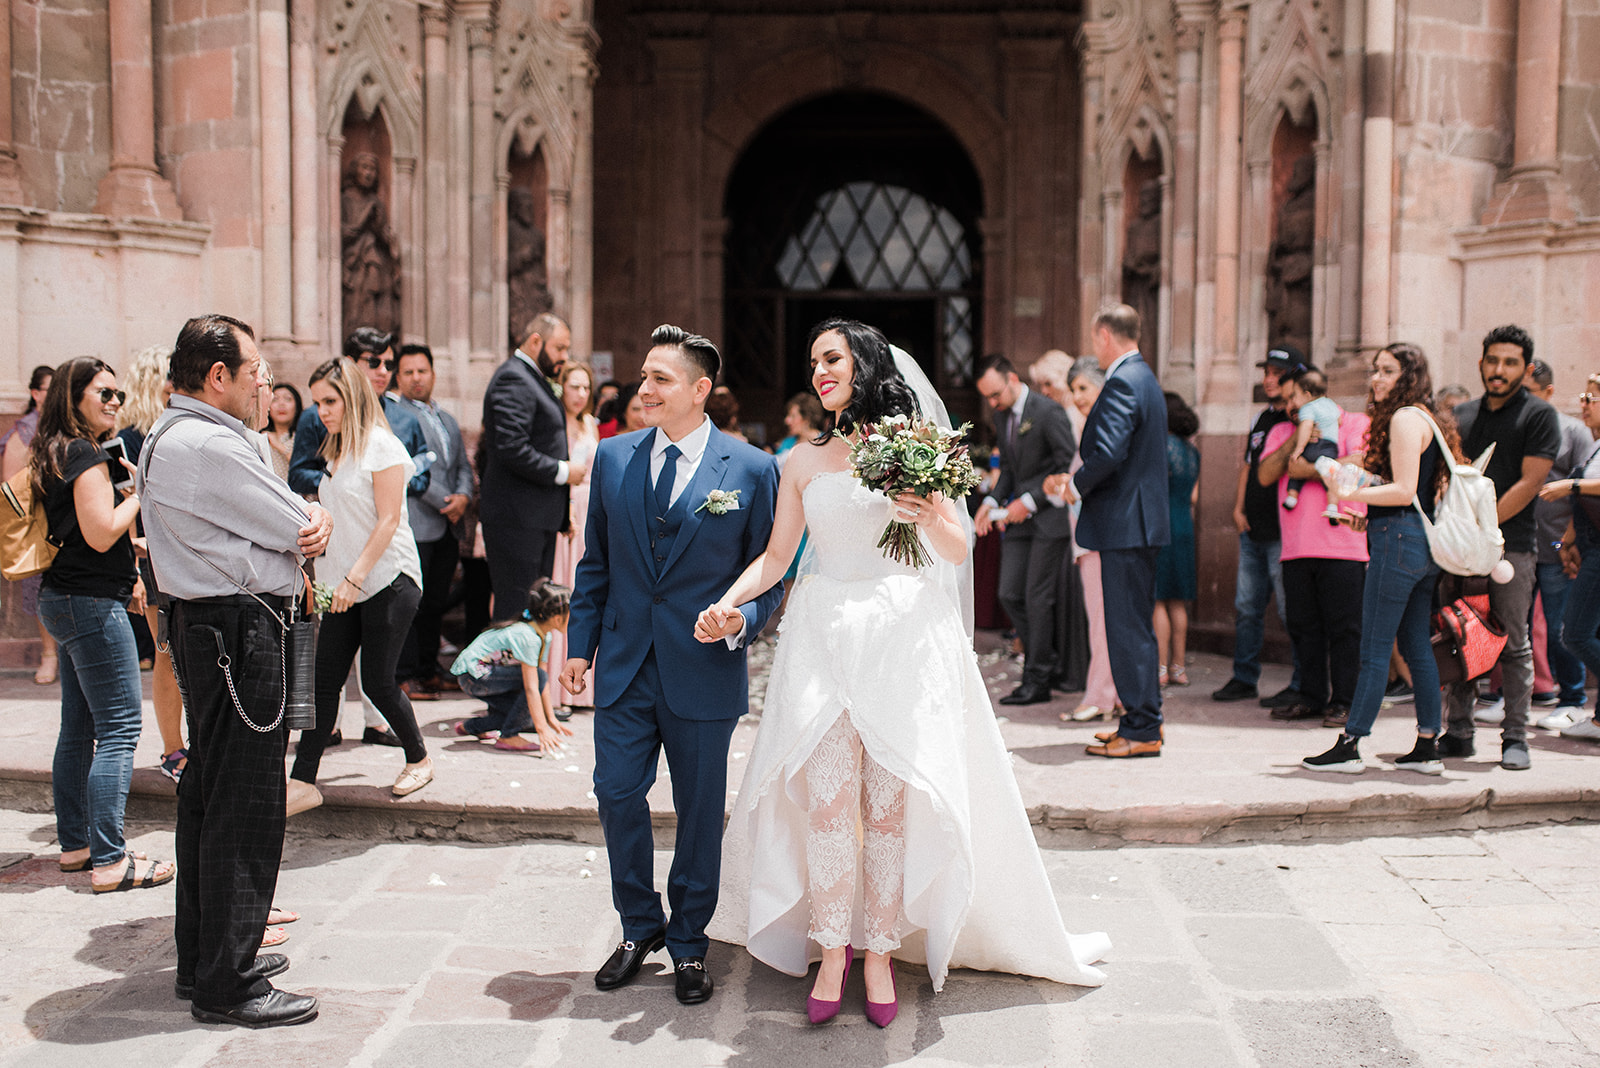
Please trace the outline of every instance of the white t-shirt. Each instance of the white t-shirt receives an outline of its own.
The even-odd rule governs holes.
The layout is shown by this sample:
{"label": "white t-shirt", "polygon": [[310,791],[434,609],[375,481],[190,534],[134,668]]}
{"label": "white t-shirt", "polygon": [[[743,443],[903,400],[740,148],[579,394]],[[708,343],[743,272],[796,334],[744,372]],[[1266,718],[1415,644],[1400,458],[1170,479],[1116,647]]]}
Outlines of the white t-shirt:
{"label": "white t-shirt", "polygon": [[[403,480],[410,480],[416,467],[398,439],[386,427],[374,426],[359,463],[346,460],[321,481],[318,500],[333,518],[333,531],[323,557],[315,562],[318,579],[332,587],[344,579],[363,551],[377,522],[372,473],[397,466],[404,467]],[[398,526],[390,543],[363,581],[356,601],[364,601],[388,586],[401,574],[408,575],[420,588],[422,579],[416,544],[403,501]]]}

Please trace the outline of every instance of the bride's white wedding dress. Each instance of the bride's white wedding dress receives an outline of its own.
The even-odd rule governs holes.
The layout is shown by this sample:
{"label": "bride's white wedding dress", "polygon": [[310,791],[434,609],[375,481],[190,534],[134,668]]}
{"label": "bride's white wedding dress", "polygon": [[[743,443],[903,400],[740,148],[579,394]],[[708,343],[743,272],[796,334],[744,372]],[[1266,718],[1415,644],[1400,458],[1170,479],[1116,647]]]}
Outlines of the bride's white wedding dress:
{"label": "bride's white wedding dress", "polygon": [[[905,798],[905,859],[902,926],[906,933],[896,957],[926,964],[937,991],[951,966],[1032,975],[1072,984],[1099,985],[1105,976],[1090,964],[1104,958],[1111,944],[1104,934],[1071,935],[1063,925],[968,636],[949,596],[932,580],[883,556],[876,543],[890,517],[891,503],[845,471],[815,475],[802,494],[816,572],[801,579],[789,595],[767,691],[763,719],[725,836],[720,903],[710,934],[719,940],[745,944],[756,959],[797,977],[821,954],[809,940],[806,760],[846,710],[870,756],[909,786]],[[854,945],[864,946],[858,880]]]}

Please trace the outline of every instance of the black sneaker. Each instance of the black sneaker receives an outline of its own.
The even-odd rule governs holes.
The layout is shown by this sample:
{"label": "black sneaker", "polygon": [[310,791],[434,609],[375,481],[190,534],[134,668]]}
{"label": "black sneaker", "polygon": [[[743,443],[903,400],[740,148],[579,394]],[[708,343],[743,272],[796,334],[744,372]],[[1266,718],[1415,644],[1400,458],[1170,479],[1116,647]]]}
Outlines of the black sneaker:
{"label": "black sneaker", "polygon": [[1271,709],[1287,707],[1294,704],[1306,702],[1306,697],[1291,686],[1287,686],[1275,694],[1260,700],[1260,707]]}
{"label": "black sneaker", "polygon": [[1230,678],[1228,682],[1211,694],[1211,699],[1220,702],[1231,702],[1258,697],[1258,691],[1254,685],[1244,683],[1236,678]]}
{"label": "black sneaker", "polygon": [[1472,737],[1459,737],[1447,734],[1440,738],[1436,739],[1438,755],[1443,758],[1463,758],[1475,756],[1475,745]]}
{"label": "black sneaker", "polygon": [[1534,707],[1547,708],[1552,708],[1560,706],[1560,691],[1548,691],[1541,693],[1534,693],[1531,697],[1531,702]]}
{"label": "black sneaker", "polygon": [[1385,690],[1384,700],[1393,704],[1408,703],[1414,700],[1414,691],[1412,686],[1403,679],[1397,678],[1389,682]]}
{"label": "black sneaker", "polygon": [[1358,750],[1358,739],[1341,732],[1333,747],[1321,754],[1303,759],[1300,764],[1305,770],[1359,774],[1366,768]]}
{"label": "black sneaker", "polygon": [[1412,771],[1427,775],[1440,775],[1444,769],[1439,757],[1437,739],[1418,736],[1412,750],[1408,753],[1394,760],[1396,769]]}

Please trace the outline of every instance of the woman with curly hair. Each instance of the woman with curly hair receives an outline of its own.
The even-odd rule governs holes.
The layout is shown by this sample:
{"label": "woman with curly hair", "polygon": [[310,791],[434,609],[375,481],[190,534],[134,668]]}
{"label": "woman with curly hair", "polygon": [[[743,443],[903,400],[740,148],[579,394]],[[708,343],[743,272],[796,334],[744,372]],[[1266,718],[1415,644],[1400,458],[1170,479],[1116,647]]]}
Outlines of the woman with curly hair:
{"label": "woman with curly hair", "polygon": [[[1382,702],[1387,681],[1391,645],[1396,645],[1411,671],[1418,736],[1412,751],[1394,760],[1396,768],[1436,775],[1443,771],[1436,744],[1441,727],[1440,681],[1430,642],[1431,601],[1441,571],[1432,559],[1424,526],[1413,501],[1430,519],[1453,457],[1444,456],[1434,436],[1432,384],[1425,356],[1419,346],[1394,342],[1378,353],[1373,362],[1367,409],[1371,422],[1363,467],[1382,481],[1347,493],[1342,499],[1366,504],[1369,559],[1363,590],[1359,674],[1346,726],[1331,749],[1301,761],[1306,769],[1359,774],[1365,767],[1358,749],[1360,739],[1369,734]],[[1336,484],[1327,489],[1330,502],[1341,498]],[[1452,428],[1445,440],[1456,450]]]}
{"label": "woman with curly hair", "polygon": [[[169,374],[169,364],[172,348],[155,344],[136,353],[126,372],[127,399],[118,416],[119,433],[129,462],[137,466],[147,434],[165,409],[172,390]],[[175,782],[179,781],[188,761],[183,739],[183,705],[167,647],[157,642],[153,661],[152,694],[157,727],[161,737],[162,760],[159,770]],[[151,635],[159,634],[157,619],[158,590],[154,573],[147,558],[141,558],[138,563],[146,595],[145,616]],[[137,533],[142,536],[144,532],[141,523]]]}

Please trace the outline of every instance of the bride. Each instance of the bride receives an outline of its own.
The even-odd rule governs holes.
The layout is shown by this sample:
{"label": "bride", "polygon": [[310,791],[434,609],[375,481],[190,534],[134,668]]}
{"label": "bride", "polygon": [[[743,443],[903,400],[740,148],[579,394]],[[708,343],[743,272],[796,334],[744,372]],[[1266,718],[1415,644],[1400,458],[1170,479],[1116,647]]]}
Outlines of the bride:
{"label": "bride", "polygon": [[[781,579],[807,526],[813,547],[788,602],[766,696],[763,722],[725,836],[721,900],[712,935],[746,945],[754,957],[787,974],[803,977],[813,959],[822,960],[806,1006],[814,1024],[836,1016],[857,946],[864,949],[867,1017],[885,1027],[898,1010],[891,957],[926,964],[936,991],[952,966],[1036,975],[1068,983],[1097,986],[1105,977],[1091,965],[1110,949],[1105,935],[1069,935],[1061,921],[962,618],[954,582],[938,581],[966,559],[968,543],[960,502],[904,494],[892,501],[862,486],[849,469],[850,443],[863,425],[896,414],[924,414],[947,424],[942,405],[914,362],[891,348],[878,330],[858,322],[830,318],[810,332],[812,380],[826,413],[822,436],[793,450],[783,473],[771,542],[720,600],[703,612],[698,629],[704,641],[738,607]],[[918,526],[927,547],[943,561],[922,572],[885,558],[875,544],[891,516]]]}

